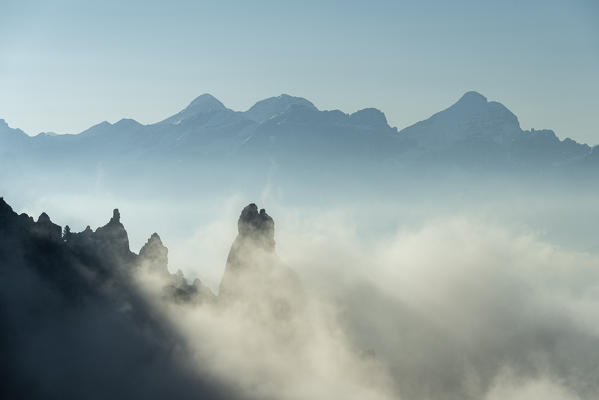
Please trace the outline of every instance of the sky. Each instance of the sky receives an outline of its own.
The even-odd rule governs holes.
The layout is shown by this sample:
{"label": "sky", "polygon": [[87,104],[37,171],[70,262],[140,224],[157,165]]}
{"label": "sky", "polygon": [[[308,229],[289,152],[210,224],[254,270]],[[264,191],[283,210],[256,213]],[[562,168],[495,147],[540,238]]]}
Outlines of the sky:
{"label": "sky", "polygon": [[599,144],[599,129],[596,119],[599,101],[599,2],[591,0],[551,1],[379,1],[357,2],[331,1],[163,1],[104,1],[100,2],[0,0],[0,118],[32,135],[44,131],[74,134],[102,121],[115,122],[125,117],[151,124],[177,112],[202,93],[211,93],[231,109],[246,110],[259,100],[284,93],[305,97],[322,109],[339,109],[347,113],[371,106],[384,111],[391,125],[401,129],[453,104],[465,91],[476,90],[491,100],[500,101],[517,115],[524,129],[553,129],[560,138],[570,137],[592,145]]}

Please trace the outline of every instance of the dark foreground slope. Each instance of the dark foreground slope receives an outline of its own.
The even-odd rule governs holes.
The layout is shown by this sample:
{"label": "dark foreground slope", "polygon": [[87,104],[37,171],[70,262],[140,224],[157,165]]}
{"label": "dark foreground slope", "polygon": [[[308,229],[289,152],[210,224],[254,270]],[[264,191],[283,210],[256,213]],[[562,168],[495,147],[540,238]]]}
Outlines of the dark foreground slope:
{"label": "dark foreground slope", "polygon": [[166,265],[166,250],[157,235],[153,235],[138,256],[129,250],[127,235],[116,209],[110,222],[94,232],[89,228],[80,233],[65,232],[44,213],[35,221],[25,214],[17,215],[0,197],[0,366],[2,378],[0,382],[0,399],[104,399],[153,398],[202,399],[232,398],[190,368],[187,361],[185,343],[137,290],[132,277],[132,272],[144,268],[156,269],[166,276],[164,295],[170,301],[206,301],[210,297],[199,283],[188,284],[180,277],[169,274]]}

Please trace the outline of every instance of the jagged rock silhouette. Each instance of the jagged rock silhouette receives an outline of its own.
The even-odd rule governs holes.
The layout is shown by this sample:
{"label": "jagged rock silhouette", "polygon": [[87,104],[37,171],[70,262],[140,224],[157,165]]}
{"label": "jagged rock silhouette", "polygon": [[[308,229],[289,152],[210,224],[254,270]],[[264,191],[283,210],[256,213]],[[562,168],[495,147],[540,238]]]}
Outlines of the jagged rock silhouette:
{"label": "jagged rock silhouette", "polygon": [[[283,326],[300,311],[302,295],[299,281],[293,272],[281,262],[275,252],[274,221],[266,212],[252,203],[242,210],[238,223],[238,232],[228,257],[219,297],[215,296],[197,279],[190,285],[181,272],[170,273],[168,267],[168,250],[157,233],[153,233],[137,255],[130,250],[127,232],[117,208],[108,223],[94,231],[88,225],[83,232],[73,232],[54,223],[46,213],[42,213],[37,221],[25,214],[17,215],[4,200],[0,198],[0,319],[0,372],[4,376],[0,388],[0,398],[42,398],[46,399],[95,398],[208,398],[234,398],[186,368],[188,364],[185,342],[142,291],[136,278],[148,274],[157,276],[162,284],[161,299],[168,303],[207,303],[224,307],[241,304],[251,309],[257,321],[279,321]],[[56,375],[48,370],[60,371]]]}
{"label": "jagged rock silhouette", "polygon": [[267,275],[276,267],[278,260],[275,255],[274,222],[264,209],[259,210],[255,203],[251,203],[243,209],[238,221],[238,234],[233,243],[229,252],[224,273],[219,292],[220,296],[238,296],[243,292],[250,290],[252,285],[248,285],[248,280],[252,280],[254,274],[258,268],[261,276]]}
{"label": "jagged rock silhouette", "polygon": [[165,276],[169,274],[168,267],[168,249],[163,244],[160,237],[157,233],[153,233],[151,236],[141,249],[139,255],[143,267],[148,269],[150,272],[159,274]]}
{"label": "jagged rock silhouette", "polygon": [[256,204],[252,203],[243,209],[238,222],[238,230],[240,240],[251,240],[255,242],[254,244],[268,251],[274,251],[275,244],[274,237],[274,220],[266,213],[265,209],[261,209],[259,213]]}
{"label": "jagged rock silhouette", "polygon": [[37,222],[32,227],[32,233],[40,237],[45,238],[49,240],[59,240],[61,236],[62,230],[60,226],[53,223],[48,215],[44,211],[38,218]]}
{"label": "jagged rock silhouette", "polygon": [[182,276],[168,273],[166,251],[157,235],[153,235],[140,257],[130,251],[127,234],[116,209],[109,223],[93,232],[88,226],[83,232],[61,235],[61,227],[53,223],[45,212],[35,221],[25,214],[17,215],[4,200],[0,198],[0,371],[0,398],[56,399],[147,398],[211,399],[228,398],[233,396],[187,368],[185,344],[166,319],[161,317],[138,290],[133,277],[143,261],[151,258],[154,267],[170,277],[163,290],[167,301],[193,301],[207,293],[199,282],[189,285]]}
{"label": "jagged rock silhouette", "polygon": [[274,226],[274,221],[263,208],[259,210],[256,204],[251,203],[242,210],[238,222],[238,234],[232,245],[228,256],[224,273],[220,286],[219,299],[223,302],[242,301],[255,309],[261,309],[267,313],[283,319],[289,318],[296,308],[301,305],[302,290],[299,280],[295,273],[280,260],[275,251]]}

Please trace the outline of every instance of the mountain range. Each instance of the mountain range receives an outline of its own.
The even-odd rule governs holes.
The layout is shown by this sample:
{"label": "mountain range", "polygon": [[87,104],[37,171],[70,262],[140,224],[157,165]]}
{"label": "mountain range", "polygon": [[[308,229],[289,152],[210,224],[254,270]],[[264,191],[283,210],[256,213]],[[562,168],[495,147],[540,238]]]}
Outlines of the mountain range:
{"label": "mountain range", "polygon": [[470,91],[464,94],[456,103],[425,120],[400,130],[390,126],[383,112],[370,107],[350,114],[337,110],[320,110],[304,98],[282,95],[259,101],[245,112],[231,110],[210,94],[203,94],[192,101],[185,109],[159,122],[145,125],[131,119],[123,119],[113,124],[105,121],[77,134],[42,133],[31,137],[19,129],[10,128],[4,120],[0,120],[0,167],[5,171],[0,177],[7,179],[23,174],[28,176],[53,175],[88,181],[101,175],[106,182],[127,177],[131,181],[157,180],[185,182],[187,176],[209,181],[234,176],[240,181],[281,179],[311,182],[325,176],[339,180],[368,180],[388,176],[413,176],[427,171],[506,174],[541,176],[595,176],[599,169],[599,146],[592,147],[567,138],[561,141],[552,130],[522,130],[515,114],[500,103],[488,100],[479,93]]}

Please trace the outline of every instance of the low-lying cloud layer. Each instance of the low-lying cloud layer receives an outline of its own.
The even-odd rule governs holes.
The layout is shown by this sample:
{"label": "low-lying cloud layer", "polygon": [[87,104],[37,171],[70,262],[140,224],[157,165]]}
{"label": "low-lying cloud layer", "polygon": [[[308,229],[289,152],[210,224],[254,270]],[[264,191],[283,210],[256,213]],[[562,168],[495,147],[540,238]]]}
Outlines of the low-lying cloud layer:
{"label": "low-lying cloud layer", "polygon": [[[374,238],[364,238],[344,211],[313,215],[294,225],[295,218],[282,218],[287,225],[277,225],[278,255],[301,276],[302,295],[290,297],[292,313],[283,319],[267,308],[271,292],[293,290],[281,282],[272,287],[263,286],[258,302],[236,302],[226,306],[169,304],[162,308],[189,343],[198,366],[213,375],[224,384],[254,398],[301,399],[309,398],[438,399],[506,399],[543,398],[564,400],[594,398],[599,392],[599,326],[595,317],[599,308],[599,255],[572,251],[544,243],[533,235],[467,218],[450,218]],[[248,262],[260,263],[263,256],[247,253]]]}
{"label": "low-lying cloud layer", "polygon": [[315,235],[300,234],[285,256],[318,283],[322,292],[341,306],[340,323],[358,347],[374,349],[377,360],[386,366],[392,377],[395,389],[406,398],[496,398],[500,394],[506,398],[519,398],[523,393],[550,392],[557,398],[593,398],[599,391],[599,327],[596,317],[599,307],[599,257],[595,254],[568,251],[540,242],[533,236],[463,218],[436,221],[414,231],[406,231],[374,241],[362,240],[359,234],[334,225]]}
{"label": "low-lying cloud layer", "polygon": [[[272,253],[271,237],[248,240],[238,235],[226,267],[244,271],[218,294],[190,301],[163,290],[172,277],[144,268],[135,269],[131,284],[118,279],[103,281],[90,301],[65,308],[67,317],[52,323],[46,318],[61,315],[63,293],[38,277],[21,279],[51,307],[40,321],[27,314],[18,316],[18,320],[37,328],[36,343],[59,343],[65,343],[65,336],[80,338],[66,359],[47,349],[38,353],[47,357],[35,363],[35,350],[24,363],[49,386],[56,382],[56,376],[44,374],[52,360],[62,360],[57,369],[73,373],[69,366],[90,367],[83,349],[95,343],[102,346],[100,354],[116,358],[125,354],[128,365],[145,365],[129,374],[137,382],[151,381],[163,394],[173,390],[182,397],[193,397],[195,388],[206,393],[254,399],[479,399],[483,400],[543,398],[551,400],[593,399],[599,396],[599,327],[599,254],[572,250],[544,242],[529,231],[471,216],[440,217],[415,225],[401,225],[396,229],[364,230],[351,209],[298,210],[280,207],[270,212],[276,222],[276,253]],[[228,255],[218,255],[233,242],[236,215],[230,219],[231,206],[226,206],[225,218],[215,218],[187,242],[165,244],[195,270],[200,278],[218,262],[222,273]],[[83,274],[76,278],[93,288],[98,279]],[[132,336],[140,345],[113,351],[111,344],[123,347]],[[32,340],[30,335],[16,342],[28,347]],[[112,363],[102,356],[98,365],[121,365]],[[3,295],[10,297],[10,286],[3,285]],[[91,379],[103,376],[102,371],[92,371]],[[86,393],[81,382],[73,393]],[[139,393],[127,379],[129,393]],[[18,301],[36,302],[29,294]],[[68,273],[86,271],[85,264]],[[214,250],[206,255],[203,250],[212,244]],[[159,365],[169,366],[162,376]],[[170,259],[171,271],[179,266]]]}

